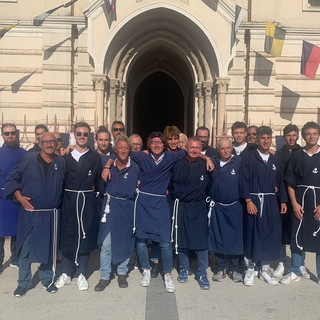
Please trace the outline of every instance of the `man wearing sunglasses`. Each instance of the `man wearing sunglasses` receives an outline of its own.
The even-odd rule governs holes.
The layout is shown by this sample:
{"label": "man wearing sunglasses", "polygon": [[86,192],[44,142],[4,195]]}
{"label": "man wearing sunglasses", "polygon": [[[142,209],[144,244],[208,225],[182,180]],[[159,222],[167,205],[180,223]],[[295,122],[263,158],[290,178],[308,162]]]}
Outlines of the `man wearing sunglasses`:
{"label": "man wearing sunglasses", "polygon": [[4,145],[0,149],[0,221],[0,274],[2,271],[2,266],[4,258],[4,249],[5,237],[11,236],[11,243],[10,247],[11,251],[10,266],[17,266],[17,257],[15,248],[19,206],[3,198],[4,187],[4,183],[10,173],[25,154],[27,152],[19,146],[17,140],[17,129],[15,125],[11,123],[3,123],[1,130],[2,134],[1,134],[4,141]]}
{"label": "man wearing sunglasses", "polygon": [[60,250],[62,254],[62,273],[56,282],[57,288],[61,288],[65,285],[70,283],[73,275],[78,278],[78,290],[88,290],[88,283],[85,276],[90,253],[96,248],[99,224],[98,203],[96,196],[96,192],[100,179],[102,169],[102,165],[100,157],[97,152],[88,148],[89,137],[91,129],[89,125],[85,122],[79,122],[75,124],[74,134],[76,142],[75,148],[68,154],[64,155],[67,170],[66,176],[65,191],[63,199],[60,229]]}
{"label": "man wearing sunglasses", "polygon": [[246,140],[248,143],[252,143],[256,144],[257,142],[257,129],[258,127],[254,125],[252,125],[248,127],[247,130]]}
{"label": "man wearing sunglasses", "polygon": [[113,146],[115,142],[119,136],[124,135],[125,135],[126,132],[124,123],[121,121],[114,121],[111,128],[113,140],[112,139],[111,143]]}

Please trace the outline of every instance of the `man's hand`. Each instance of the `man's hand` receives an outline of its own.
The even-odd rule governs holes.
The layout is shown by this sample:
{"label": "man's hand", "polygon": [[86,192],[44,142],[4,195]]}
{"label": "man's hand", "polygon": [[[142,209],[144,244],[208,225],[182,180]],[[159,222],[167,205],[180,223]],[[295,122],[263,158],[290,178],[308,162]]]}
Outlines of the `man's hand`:
{"label": "man's hand", "polygon": [[320,205],[316,207],[314,211],[315,216],[314,214],[314,216],[315,220],[320,221]]}
{"label": "man's hand", "polygon": [[102,171],[102,172],[101,176],[104,181],[110,180],[111,178],[111,172],[110,168],[108,168],[104,167]]}
{"label": "man's hand", "polygon": [[16,190],[14,194],[16,198],[23,207],[28,210],[34,210],[34,208],[29,201],[32,198],[24,196],[23,196],[20,191],[21,190]]}
{"label": "man's hand", "polygon": [[253,215],[257,215],[258,210],[257,209],[257,208],[253,202],[252,201],[252,200],[249,201],[247,200],[246,199],[247,209],[248,214]]}
{"label": "man's hand", "polygon": [[212,160],[208,157],[206,159],[206,167],[207,171],[213,171],[215,168],[215,166]]}
{"label": "man's hand", "polygon": [[302,220],[303,218],[304,211],[302,207],[302,206],[297,203],[293,204],[292,203],[293,211],[294,214],[298,220]]}
{"label": "man's hand", "polygon": [[285,214],[287,211],[287,207],[286,203],[281,203],[280,212],[280,214]]}

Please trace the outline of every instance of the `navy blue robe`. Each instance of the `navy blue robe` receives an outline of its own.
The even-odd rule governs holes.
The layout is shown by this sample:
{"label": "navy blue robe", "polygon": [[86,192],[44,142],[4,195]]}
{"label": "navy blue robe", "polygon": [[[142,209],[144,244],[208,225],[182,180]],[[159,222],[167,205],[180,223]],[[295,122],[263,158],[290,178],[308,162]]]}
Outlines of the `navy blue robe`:
{"label": "navy blue robe", "polygon": [[138,193],[136,207],[136,234],[137,238],[146,239],[150,239],[157,242],[170,242],[170,233],[171,219],[169,206],[166,194],[171,177],[171,170],[176,162],[185,156],[185,151],[180,150],[175,152],[164,151],[164,157],[160,163],[156,164],[151,155],[143,152],[131,152],[130,157],[137,162],[140,168],[140,181],[139,190],[143,192],[157,195],[159,196],[153,196],[141,193]]}
{"label": "navy blue robe", "polygon": [[[6,198],[13,199],[15,190],[20,190],[22,195],[32,198],[29,201],[36,210],[43,209],[50,209],[59,208],[62,197],[63,188],[65,173],[65,163],[62,157],[55,157],[52,161],[46,176],[42,164],[36,159],[39,153],[31,152],[26,155],[19,163],[17,167],[13,170],[6,181],[4,194]],[[20,206],[17,234],[17,252],[18,254],[28,234],[33,228],[32,247],[31,257],[32,262],[45,263],[49,263],[52,254],[51,245],[53,234],[53,211],[37,211],[31,212],[26,210]]]}
{"label": "navy blue robe", "polygon": [[209,233],[209,251],[211,252],[229,255],[243,255],[243,206],[240,202],[239,186],[240,172],[241,157],[235,156],[227,163],[222,168],[220,165],[220,160],[218,156],[213,157],[215,168],[211,173],[209,196],[214,202],[211,213]]}
{"label": "navy blue robe", "polygon": [[21,159],[27,152],[27,151],[17,146],[15,148],[11,148],[6,145],[0,148],[0,237],[15,236],[17,231],[18,216],[19,208],[18,204],[4,198],[3,196],[4,184],[9,174],[16,166]]}
{"label": "navy blue robe", "polygon": [[[320,152],[311,156],[311,157],[303,151],[294,154],[289,162],[285,175],[285,181],[295,189],[296,198],[298,203],[302,205],[303,194],[305,193],[304,202],[304,214],[300,230],[296,242],[296,236],[300,222],[293,213],[293,218],[291,240],[291,250],[294,252],[299,252],[300,250],[297,246],[297,242],[300,247],[303,247],[303,251],[314,252],[320,253],[320,230],[315,237],[313,233],[317,231],[320,226],[320,222],[314,219],[314,214],[315,204],[314,191],[316,195],[316,206],[320,205]],[[313,190],[305,187],[297,187],[300,185],[317,187]]]}
{"label": "navy blue robe", "polygon": [[[282,244],[290,244],[291,240],[292,219],[293,214],[292,207],[290,201],[289,201],[287,205],[287,211],[286,213],[281,215],[282,225]],[[282,148],[276,151],[275,155],[279,160],[283,169],[283,172],[285,172],[288,165],[290,159],[293,154],[302,150],[302,147],[298,145],[291,149],[290,153],[285,144]]]}
{"label": "navy blue robe", "polygon": [[[122,262],[131,256],[134,244],[133,229],[133,222],[134,204],[135,192],[140,173],[139,167],[135,162],[131,161],[130,166],[120,171],[115,165],[111,165],[111,179],[106,183],[105,190],[107,194],[111,196],[109,205],[111,213],[107,214],[105,223],[100,222],[98,241],[98,245],[101,246],[106,236],[111,232],[111,243],[112,261],[114,264]],[[107,200],[107,195],[104,199],[101,212],[101,218],[103,216]]]}
{"label": "navy blue robe", "polygon": [[[178,248],[198,250],[208,250],[208,229],[207,208],[205,200],[207,187],[209,179],[207,174],[205,161],[199,158],[192,162],[185,157],[175,164],[172,171],[172,189],[171,194],[173,202],[177,199],[179,200],[178,213],[177,220],[178,224],[177,235],[177,242]],[[172,237],[175,241],[176,236]]]}
{"label": "navy blue robe", "polygon": [[[243,155],[241,164],[240,191],[241,198],[251,198],[258,210],[257,215],[244,214],[244,255],[256,262],[267,262],[277,260],[280,255],[282,226],[281,227],[280,208],[280,203],[287,203],[287,197],[283,183],[281,165],[274,155],[270,154],[268,162],[265,163],[257,151],[251,151]],[[278,192],[274,195],[265,195],[262,213],[261,212],[261,203],[258,196],[251,193],[275,193],[277,187]]]}
{"label": "navy blue robe", "polygon": [[[61,220],[60,226],[61,230],[60,243],[60,249],[64,256],[69,256],[78,253],[88,254],[96,248],[100,214],[98,208],[98,201],[96,197],[96,192],[100,181],[102,166],[100,156],[94,151],[90,150],[81,156],[78,163],[70,154],[64,156],[67,169],[65,189],[77,191],[87,191],[92,190],[92,192],[76,193],[78,192],[65,191],[62,205]],[[80,217],[83,204],[84,206],[82,217]],[[77,198],[78,200],[78,213],[77,210]]]}

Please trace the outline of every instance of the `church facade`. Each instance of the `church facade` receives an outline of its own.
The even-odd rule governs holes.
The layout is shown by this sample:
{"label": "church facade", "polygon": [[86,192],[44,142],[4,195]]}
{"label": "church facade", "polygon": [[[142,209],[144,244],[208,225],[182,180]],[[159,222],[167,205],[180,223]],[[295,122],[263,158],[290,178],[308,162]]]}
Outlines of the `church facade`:
{"label": "church facade", "polygon": [[[153,130],[162,131],[166,125],[176,124],[187,135],[193,135],[196,127],[205,125],[217,136],[230,133],[230,127],[234,121],[243,121],[251,125],[270,125],[277,134],[281,134],[281,129],[291,121],[300,127],[307,121],[320,121],[320,80],[319,71],[314,80],[300,74],[300,66],[303,40],[320,47],[320,2],[315,0],[269,0],[267,6],[263,0],[116,0],[78,0],[49,14],[43,21],[37,22],[36,17],[63,4],[65,0],[35,0],[31,1],[25,0],[0,0],[0,28],[14,26],[0,38],[0,102],[1,122],[15,122],[28,142],[35,124],[46,123],[52,130],[69,131],[76,121],[86,120],[94,129],[103,124],[109,127],[114,120],[122,120],[126,125],[129,133],[138,133],[145,137]],[[266,21],[275,22],[285,30],[286,34],[281,56],[272,56],[264,51]]]}

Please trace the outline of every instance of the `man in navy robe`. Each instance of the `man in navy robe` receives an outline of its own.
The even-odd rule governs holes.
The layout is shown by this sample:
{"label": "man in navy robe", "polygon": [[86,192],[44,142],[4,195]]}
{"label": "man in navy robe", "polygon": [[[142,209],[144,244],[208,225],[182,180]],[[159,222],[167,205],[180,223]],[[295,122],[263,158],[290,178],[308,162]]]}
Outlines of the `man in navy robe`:
{"label": "man in navy robe", "polygon": [[119,136],[115,142],[114,150],[117,156],[111,168],[111,180],[108,180],[105,187],[105,195],[101,215],[98,239],[98,244],[100,248],[100,280],[93,290],[98,291],[102,291],[110,284],[112,264],[117,264],[117,268],[118,284],[120,288],[126,288],[128,285],[127,279],[128,265],[134,244],[133,229],[133,220],[135,192],[140,172],[138,165],[130,159],[129,155],[131,148],[127,136]]}
{"label": "man in navy robe", "polygon": [[279,259],[281,244],[281,234],[282,228],[280,214],[286,213],[286,208],[287,197],[283,183],[281,165],[274,155],[270,153],[270,148],[272,141],[272,129],[266,126],[258,127],[257,134],[257,140],[258,148],[243,155],[241,163],[240,190],[240,194],[246,203],[246,212],[244,215],[244,254],[247,260],[247,269],[244,279],[244,284],[251,287],[254,283],[255,269],[254,271],[255,264],[261,264],[260,278],[271,285],[275,285],[279,283],[272,275],[269,266],[272,261]]}
{"label": "man in navy robe", "polygon": [[18,165],[11,173],[5,183],[5,193],[6,198],[15,199],[21,204],[17,232],[17,246],[19,270],[18,288],[13,292],[16,297],[21,297],[31,288],[31,263],[36,262],[40,263],[39,274],[40,281],[49,293],[55,293],[57,289],[54,284],[55,268],[57,248],[59,206],[61,201],[65,174],[65,163],[63,159],[55,154],[55,151],[57,142],[55,136],[51,133],[45,133],[41,135],[40,141],[41,153],[33,152],[29,153],[20,161]]}
{"label": "man in navy robe", "polygon": [[66,163],[66,175],[65,190],[63,198],[60,226],[60,250],[62,254],[62,273],[56,282],[58,289],[71,282],[71,278],[74,273],[77,278],[78,290],[88,290],[88,283],[85,276],[90,253],[97,247],[97,237],[99,225],[99,218],[98,201],[96,196],[96,192],[99,188],[99,184],[102,167],[100,156],[94,151],[88,148],[89,137],[91,129],[87,123],[83,122],[75,123],[74,132],[76,143],[75,148],[68,154],[64,155],[64,159]]}
{"label": "man in navy robe", "polygon": [[247,127],[245,123],[243,122],[238,121],[232,124],[231,130],[233,139],[233,154],[240,156],[251,150],[255,150],[257,148],[256,144],[252,143],[248,143],[246,140],[247,131]]}
{"label": "man in navy robe", "polygon": [[[279,159],[284,172],[285,172],[289,161],[292,156],[297,152],[302,150],[301,146],[297,142],[299,135],[299,130],[297,126],[293,124],[289,124],[283,128],[283,137],[285,144],[281,148],[276,151],[275,155]],[[282,220],[282,241],[280,259],[278,265],[274,271],[273,274],[274,277],[282,277],[284,272],[284,266],[286,259],[286,245],[289,245],[291,240],[292,214],[293,214],[292,209],[291,203],[289,201],[287,213],[281,216]],[[303,263],[301,267],[302,274],[307,278],[310,278],[310,276],[305,268]]]}
{"label": "man in navy robe", "polygon": [[240,268],[243,252],[243,207],[240,202],[239,185],[240,169],[241,157],[232,154],[233,148],[231,142],[228,138],[220,138],[217,143],[218,155],[213,157],[215,168],[212,172],[209,187],[209,193],[211,200],[209,214],[210,223],[209,234],[209,251],[215,253],[216,271],[213,277],[213,281],[222,281],[228,273],[230,277],[234,282],[242,282],[242,276],[240,272]]}
{"label": "man in navy robe", "polygon": [[199,156],[201,153],[201,141],[195,137],[190,137],[187,143],[187,155],[176,163],[173,168],[171,182],[172,186],[171,195],[173,204],[173,210],[172,239],[175,243],[175,250],[178,255],[179,265],[179,269],[178,282],[183,283],[188,281],[189,261],[189,250],[195,250],[197,257],[198,265],[197,278],[201,289],[205,290],[210,289],[210,284],[207,278],[208,258],[208,229],[207,208],[205,199],[207,186],[209,178],[207,174],[205,162]]}
{"label": "man in navy robe", "polygon": [[0,221],[0,273],[1,275],[4,256],[4,249],[5,237],[11,237],[10,247],[11,251],[10,264],[12,266],[17,266],[17,257],[15,248],[16,246],[16,235],[18,218],[19,206],[11,201],[3,198],[4,183],[9,174],[16,166],[21,159],[27,152],[19,146],[16,139],[17,135],[17,129],[15,125],[11,123],[4,123],[1,129],[2,137],[4,141],[4,145],[0,149]]}
{"label": "man in navy robe", "polygon": [[318,280],[318,284],[320,284],[320,149],[318,142],[320,135],[320,129],[318,124],[314,122],[307,122],[302,129],[302,138],[306,141],[306,145],[303,150],[294,154],[290,160],[286,171],[285,178],[292,207],[293,212],[293,216],[291,238],[291,266],[289,272],[280,282],[283,284],[289,284],[293,282],[300,281],[302,275],[301,268],[303,265],[305,252],[316,252],[316,268]]}

